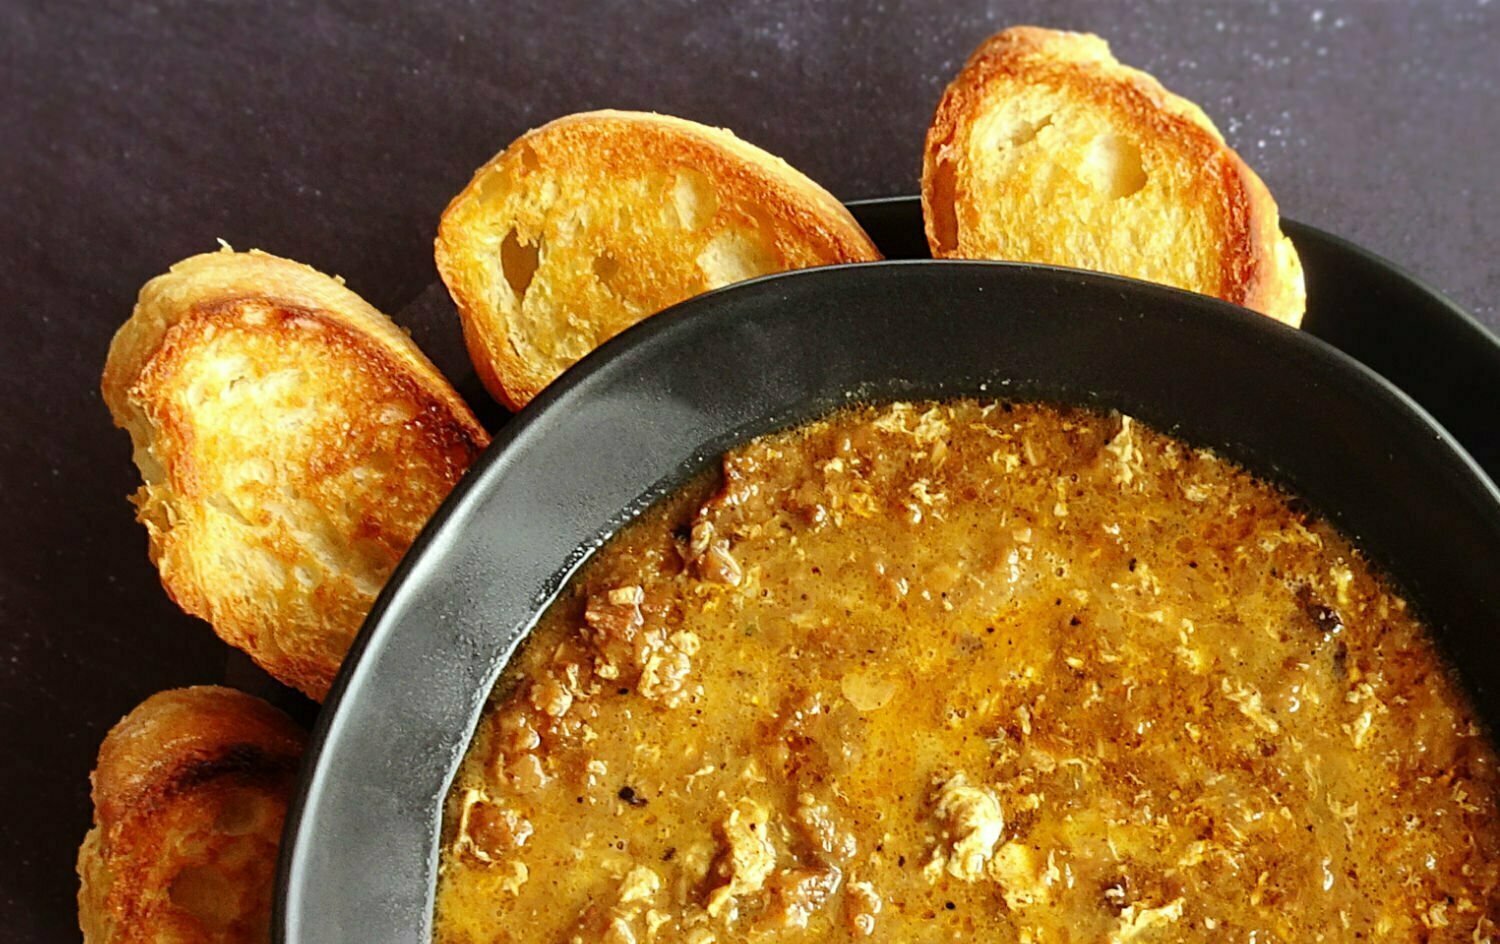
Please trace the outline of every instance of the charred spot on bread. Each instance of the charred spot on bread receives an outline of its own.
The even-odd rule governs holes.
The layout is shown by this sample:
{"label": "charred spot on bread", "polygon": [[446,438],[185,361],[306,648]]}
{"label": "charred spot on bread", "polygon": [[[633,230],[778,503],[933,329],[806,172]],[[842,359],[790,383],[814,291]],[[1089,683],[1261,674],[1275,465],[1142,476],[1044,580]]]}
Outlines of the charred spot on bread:
{"label": "charred spot on bread", "polygon": [[277,846],[306,736],[280,712],[258,699],[231,689],[204,686],[159,693],[144,701],[116,725],[103,740],[93,777],[94,823],[79,852],[79,919],[86,944],[141,944],[163,940],[212,940],[234,944],[264,941],[269,925]]}

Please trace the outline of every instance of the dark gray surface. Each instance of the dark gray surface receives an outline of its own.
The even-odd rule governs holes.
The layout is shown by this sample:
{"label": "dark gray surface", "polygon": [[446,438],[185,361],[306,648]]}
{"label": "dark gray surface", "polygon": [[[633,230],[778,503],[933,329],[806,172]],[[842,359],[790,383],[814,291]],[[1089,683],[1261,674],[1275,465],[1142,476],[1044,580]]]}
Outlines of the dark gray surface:
{"label": "dark gray surface", "polygon": [[1106,34],[1123,60],[1155,71],[1168,86],[1200,101],[1271,186],[1287,215],[1336,231],[1401,262],[1500,328],[1500,191],[1492,172],[1500,144],[1500,1],[1231,3],[1213,5],[1124,2],[877,4],[804,0],[786,4],[598,6],[569,2],[429,5],[418,11],[388,0],[323,7],[263,1],[233,4],[6,3],[0,7],[0,275],[16,306],[0,349],[4,353],[0,572],[0,815],[0,940],[54,940],[74,934],[72,856],[87,823],[86,775],[106,727],[147,694],[167,686],[224,679],[226,655],[210,633],[167,602],[144,555],[145,539],[122,498],[136,483],[125,435],[112,429],[96,390],[106,344],[145,279],[223,236],[238,247],[258,246],[338,272],[379,307],[397,311],[434,279],[429,243],[440,208],[474,168],[521,130],[567,111],[603,106],[653,108],[727,126],[786,157],[845,199],[913,191],[923,127],[942,85],[983,36],[1015,21],[1091,29]]}

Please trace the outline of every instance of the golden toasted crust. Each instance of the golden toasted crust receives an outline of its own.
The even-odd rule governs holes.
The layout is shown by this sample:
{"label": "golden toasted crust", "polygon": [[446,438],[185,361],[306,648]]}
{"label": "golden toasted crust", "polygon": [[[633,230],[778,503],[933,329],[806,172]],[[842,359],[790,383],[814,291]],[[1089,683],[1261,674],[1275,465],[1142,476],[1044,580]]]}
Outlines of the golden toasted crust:
{"label": "golden toasted crust", "polygon": [[245,650],[273,676],[321,700],[376,593],[429,516],[489,440],[465,404],[404,332],[342,284],[298,263],[265,254],[224,252],[190,257],[144,287],[133,314],[113,340],[103,378],[103,394],[117,424],[130,431],[144,484],[134,497],[163,585],[184,610],[208,620],[223,639]]}
{"label": "golden toasted crust", "polygon": [[285,716],[257,698],[220,687],[197,687],[160,693],[146,700],[117,725],[104,740],[93,777],[94,823],[79,852],[79,917],[85,944],[180,944],[268,941],[274,872],[281,831],[304,742],[303,733]]}
{"label": "golden toasted crust", "polygon": [[460,313],[471,356],[490,393],[514,410],[525,404],[570,364],[628,326],[683,299],[735,281],[789,269],[879,259],[878,251],[845,208],[831,195],[783,161],[721,130],[662,115],[601,110],[561,118],[522,136],[483,167],[443,213],[435,246],[436,263]]}
{"label": "golden toasted crust", "polygon": [[1277,207],[1261,179],[1231,150],[1199,107],[1167,91],[1150,75],[1119,64],[1099,36],[1016,26],[983,43],[946,90],[929,129],[924,154],[922,193],[927,238],[935,257],[1015,259],[1094,269],[1160,282],[1223,298],[1297,325],[1306,303],[1301,266],[1294,248],[1280,230]]}

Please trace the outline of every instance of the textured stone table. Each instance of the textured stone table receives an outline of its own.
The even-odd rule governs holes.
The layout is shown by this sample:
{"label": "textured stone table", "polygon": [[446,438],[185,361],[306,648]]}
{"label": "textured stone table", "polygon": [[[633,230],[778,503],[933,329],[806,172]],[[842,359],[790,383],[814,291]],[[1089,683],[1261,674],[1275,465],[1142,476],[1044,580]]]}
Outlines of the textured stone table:
{"label": "textured stone table", "polygon": [[821,2],[706,4],[454,3],[415,13],[390,0],[321,7],[287,2],[90,4],[8,1],[0,9],[0,178],[5,193],[0,268],[11,305],[4,340],[0,577],[0,907],[0,941],[63,940],[75,934],[73,856],[88,823],[87,774],[103,731],[144,696],[165,687],[230,679],[256,688],[256,675],[162,594],[124,497],[136,484],[126,435],[112,429],[96,388],[107,343],[144,280],[222,237],[240,248],[258,246],[341,274],[377,306],[396,312],[434,280],[430,242],[439,210],[478,165],[519,132],[565,112],[605,106],[657,109],[728,127],[778,153],[846,199],[914,191],[923,129],[942,86],[987,33],[1018,21],[1095,30],[1110,39],[1117,54],[1202,104],[1275,192],[1286,215],[1335,231],[1400,262],[1500,329],[1500,185],[1500,2],[1107,2],[888,4]]}

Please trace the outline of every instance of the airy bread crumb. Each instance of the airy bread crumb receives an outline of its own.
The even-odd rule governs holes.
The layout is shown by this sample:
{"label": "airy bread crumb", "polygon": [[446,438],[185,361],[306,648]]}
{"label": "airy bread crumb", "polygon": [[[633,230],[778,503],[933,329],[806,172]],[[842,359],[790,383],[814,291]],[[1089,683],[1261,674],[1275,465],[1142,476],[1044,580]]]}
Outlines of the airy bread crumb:
{"label": "airy bread crumb", "polygon": [[443,213],[435,248],[437,266],[458,307],[471,356],[490,393],[510,408],[519,409],[573,362],[627,327],[688,297],[742,280],[789,269],[879,259],[879,253],[845,208],[826,191],[779,159],[721,130],[662,115],[601,110],[561,118],[522,136],[483,167]]}
{"label": "airy bread crumb", "polygon": [[224,640],[243,649],[274,677],[321,700],[377,592],[433,511],[489,440],[458,394],[396,325],[334,279],[292,261],[261,253],[222,251],[188,258],[143,287],[134,312],[112,342],[103,378],[103,394],[117,425],[130,431],[143,483],[134,500],[165,589],[183,609],[210,622]]}
{"label": "airy bread crumb", "polygon": [[1302,268],[1293,245],[1280,231],[1277,205],[1260,179],[1227,145],[1200,107],[1166,90],[1152,76],[1119,63],[1099,36],[1015,26],[982,43],[944,93],[929,130],[924,153],[922,196],[927,237],[934,257],[1019,260],[1104,271],[1210,294],[1297,326],[1306,307]]}

